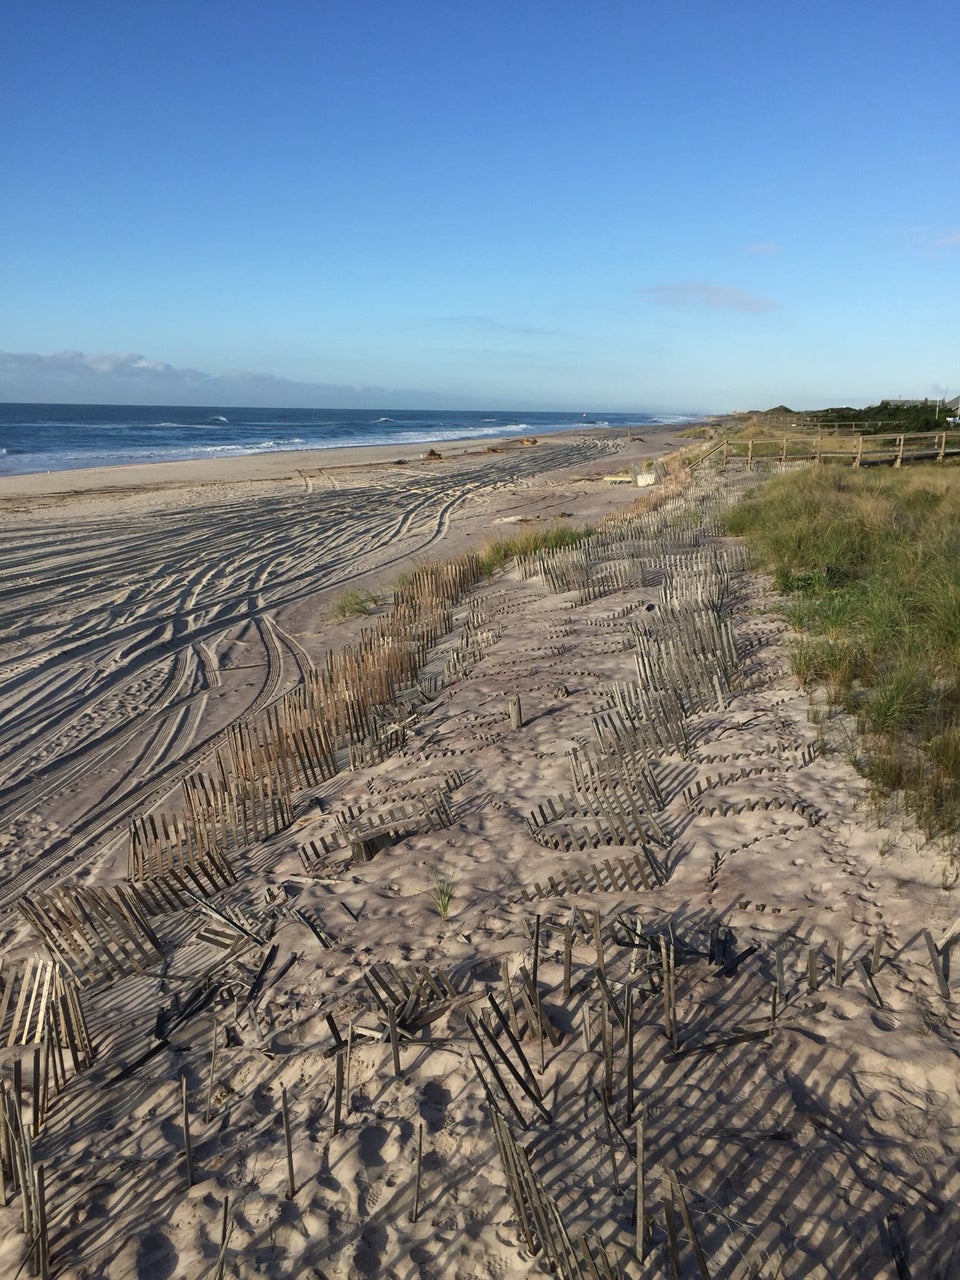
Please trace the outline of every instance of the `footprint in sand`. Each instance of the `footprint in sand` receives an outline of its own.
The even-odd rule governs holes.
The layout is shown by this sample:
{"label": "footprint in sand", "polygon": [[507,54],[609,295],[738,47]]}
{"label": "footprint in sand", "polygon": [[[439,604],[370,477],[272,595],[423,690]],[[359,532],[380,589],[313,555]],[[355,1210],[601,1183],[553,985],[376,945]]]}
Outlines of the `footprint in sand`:
{"label": "footprint in sand", "polygon": [[160,1230],[150,1230],[139,1239],[136,1255],[136,1273],[140,1280],[166,1280],[174,1274],[179,1265],[179,1255],[170,1240]]}
{"label": "footprint in sand", "polygon": [[362,1128],[358,1137],[358,1146],[362,1164],[365,1168],[380,1167],[386,1163],[383,1150],[388,1138],[388,1133],[383,1127],[376,1125],[369,1125]]}
{"label": "footprint in sand", "polygon": [[451,1100],[451,1095],[444,1085],[434,1080],[429,1080],[423,1086],[419,1107],[420,1115],[429,1133],[435,1134],[444,1129],[446,1110]]}
{"label": "footprint in sand", "polygon": [[362,1231],[359,1244],[353,1258],[353,1264],[350,1271],[350,1280],[367,1280],[367,1278],[380,1276],[382,1259],[387,1245],[387,1233],[384,1227],[374,1224],[367,1224]]}

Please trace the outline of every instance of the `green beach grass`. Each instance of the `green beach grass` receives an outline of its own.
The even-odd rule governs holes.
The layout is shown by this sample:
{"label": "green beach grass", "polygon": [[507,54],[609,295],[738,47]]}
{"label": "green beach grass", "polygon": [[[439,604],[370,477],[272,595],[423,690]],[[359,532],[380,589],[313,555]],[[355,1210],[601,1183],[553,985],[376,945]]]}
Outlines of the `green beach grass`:
{"label": "green beach grass", "polygon": [[838,467],[814,468],[775,478],[726,517],[729,532],[745,537],[757,561],[772,572],[778,589],[787,597],[785,616],[798,632],[791,654],[795,675],[808,687],[826,685],[833,701],[855,716],[862,739],[858,765],[879,790],[900,792],[927,836],[960,834],[960,470],[942,466],[918,466],[907,469],[864,472]]}
{"label": "green beach grass", "polygon": [[480,547],[479,555],[481,568],[485,576],[491,576],[508,565],[514,557],[533,554],[542,550],[556,550],[575,546],[593,535],[597,531],[591,527],[576,528],[566,524],[559,523],[546,528],[524,530],[510,537],[500,537],[489,540]]}

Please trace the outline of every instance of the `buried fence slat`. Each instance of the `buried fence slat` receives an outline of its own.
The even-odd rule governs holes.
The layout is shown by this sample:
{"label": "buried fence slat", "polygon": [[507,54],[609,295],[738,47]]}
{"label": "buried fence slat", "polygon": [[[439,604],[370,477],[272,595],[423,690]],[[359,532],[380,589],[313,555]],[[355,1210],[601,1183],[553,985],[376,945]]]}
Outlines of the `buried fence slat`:
{"label": "buried fence slat", "polygon": [[807,961],[807,983],[809,992],[816,992],[818,988],[817,959],[816,949],[812,946],[808,947]]}
{"label": "buried fence slat", "polygon": [[501,978],[504,988],[507,1011],[511,1027],[515,1036],[519,1041],[520,1035],[519,1020],[512,992],[507,957],[501,957],[500,970]]}
{"label": "buried fence slat", "polygon": [[215,1272],[214,1274],[215,1280],[222,1280],[225,1266],[227,1245],[230,1232],[229,1209],[229,1195],[225,1195],[223,1205],[220,1246],[218,1252]]}
{"label": "buried fence slat", "polygon": [[[528,1123],[506,1085],[486,1046],[477,1034],[476,1038],[477,1044],[486,1063],[504,1098],[515,1115],[519,1124],[525,1129],[529,1127]],[[486,1084],[476,1059],[470,1055],[478,1075],[483,1083]]]}
{"label": "buried fence slat", "polygon": [[488,1001],[499,1024],[507,1036],[523,1067],[532,1088],[536,1091],[538,1098],[542,1098],[542,1092],[520,1042],[519,1038],[515,1036],[508,1019],[500,1007],[492,993],[488,993]]}
{"label": "buried fence slat", "polygon": [[528,1098],[534,1105],[547,1123],[551,1123],[551,1115],[542,1102],[542,1094],[538,1086],[530,1084],[506,1055],[490,1029],[481,1021],[467,1014],[466,1018],[467,1024],[485,1058],[493,1065],[485,1050],[481,1034],[482,1030],[499,1058]]}
{"label": "buried fence slat", "polygon": [[281,1087],[281,1110],[286,1151],[288,1179],[287,1194],[287,1199],[291,1200],[295,1198],[296,1190],[289,1112],[285,1085]]}
{"label": "buried fence slat", "polygon": [[628,1124],[632,1118],[635,1106],[634,1087],[634,1045],[633,1022],[633,986],[628,986],[626,991],[625,1008],[624,1046],[626,1061],[626,1114]]}
{"label": "buried fence slat", "polygon": [[645,1106],[636,1125],[635,1168],[635,1194],[634,1211],[635,1239],[634,1246],[637,1259],[641,1262],[645,1261],[647,1236],[646,1227],[645,1184]]}
{"label": "buried fence slat", "polygon": [[185,1076],[181,1076],[181,1106],[184,1152],[188,1186],[189,1189],[195,1184],[194,1171],[187,1099],[187,1084]]}
{"label": "buried fence slat", "polygon": [[387,1012],[389,1033],[391,1045],[395,1079],[400,1080],[402,1073],[400,1058],[396,1011],[394,1007],[390,1007]]}
{"label": "buried fence slat", "polygon": [[923,929],[923,935],[928,951],[931,964],[940,995],[945,1000],[949,1001],[951,997],[950,990],[945,977],[940,957],[929,929]]}
{"label": "buried fence slat", "polygon": [[884,1218],[890,1250],[896,1267],[898,1280],[912,1280],[911,1272],[906,1258],[903,1234],[899,1219],[899,1214],[895,1212],[889,1212]]}
{"label": "buried fence slat", "polygon": [[505,1176],[512,1198],[520,1232],[531,1254],[535,1255],[540,1250],[535,1238],[535,1228],[523,1194],[521,1179],[516,1157],[516,1146],[508,1126],[499,1111],[485,1080],[480,1076],[481,1083],[487,1098],[491,1118]]}
{"label": "buried fence slat", "polygon": [[424,1128],[422,1120],[419,1125],[416,1166],[414,1201],[413,1209],[411,1215],[411,1222],[416,1223],[419,1217],[421,1189],[422,1173],[423,1140]]}
{"label": "buried fence slat", "polygon": [[855,969],[863,984],[869,999],[876,1004],[877,1008],[883,1008],[883,1001],[870,973],[866,963],[862,958],[858,958],[855,962]]}
{"label": "buried fence slat", "polygon": [[612,993],[604,975],[598,970],[597,976],[600,987],[603,1000],[613,1014],[622,1031],[626,1032],[626,1017],[624,1012],[618,1004]]}
{"label": "buried fence slat", "polygon": [[519,969],[519,974],[524,990],[524,995],[529,998],[534,1018],[540,1029],[540,1034],[545,1034],[554,1048],[558,1047],[562,1041],[562,1035],[553,1025],[547,1015],[540,997],[525,966],[521,965]]}
{"label": "buried fence slat", "polygon": [[710,1280],[710,1275],[706,1260],[690,1216],[683,1190],[675,1170],[667,1170],[666,1176],[669,1180],[671,1191],[671,1200],[675,1194],[677,1204],[693,1251],[698,1269],[702,1280]]}
{"label": "buried fence slat", "polygon": [[597,958],[597,965],[598,973],[605,976],[605,966],[603,946],[601,931],[601,919],[599,910],[592,912],[592,925],[593,935]]}
{"label": "buried fence slat", "polygon": [[344,1055],[342,1050],[338,1050],[335,1059],[335,1096],[333,1130],[333,1136],[337,1136],[341,1130],[342,1111],[344,1092]]}
{"label": "buried fence slat", "polygon": [[668,1252],[673,1280],[682,1280],[682,1274],[679,1253],[679,1244],[674,1205],[672,1185],[664,1174],[662,1179],[666,1184],[666,1193],[664,1197],[663,1205],[667,1235]]}

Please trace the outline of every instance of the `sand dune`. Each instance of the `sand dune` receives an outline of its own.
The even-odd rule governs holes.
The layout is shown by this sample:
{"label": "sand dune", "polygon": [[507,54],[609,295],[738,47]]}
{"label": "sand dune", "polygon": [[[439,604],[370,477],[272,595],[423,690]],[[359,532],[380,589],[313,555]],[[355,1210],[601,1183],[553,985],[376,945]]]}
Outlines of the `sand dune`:
{"label": "sand dune", "polygon": [[[546,1273],[548,1258],[568,1276],[957,1276],[957,1022],[949,980],[950,922],[959,913],[941,864],[892,806],[879,815],[843,750],[843,720],[817,717],[792,677],[771,595],[715,521],[739,479],[707,475],[681,493],[664,484],[627,516],[634,493],[592,479],[654,448],[599,434],[431,465],[383,466],[104,495],[102,488],[52,507],[41,493],[9,500],[0,582],[5,598],[3,958],[0,1074],[10,1096],[19,1057],[24,1124],[33,1124],[35,1063],[52,1086],[30,1150],[44,1170],[51,1274],[73,1277],[516,1277]],[[331,624],[331,598],[354,581],[375,589],[432,554],[455,555],[486,531],[561,514],[610,522],[589,551],[530,560],[456,597],[412,684],[372,717],[372,736],[336,746],[337,773],[276,801],[277,834],[257,841],[222,840],[223,866],[197,855],[197,875],[127,881],[129,818],[184,810],[190,778],[229,754],[227,726],[280,724],[332,649],[360,644],[360,623]],[[63,1022],[37,1020],[50,947],[85,1020],[94,1059],[73,1064]],[[8,1167],[0,1256],[11,1275],[25,1256],[21,1193],[12,1194]]]}

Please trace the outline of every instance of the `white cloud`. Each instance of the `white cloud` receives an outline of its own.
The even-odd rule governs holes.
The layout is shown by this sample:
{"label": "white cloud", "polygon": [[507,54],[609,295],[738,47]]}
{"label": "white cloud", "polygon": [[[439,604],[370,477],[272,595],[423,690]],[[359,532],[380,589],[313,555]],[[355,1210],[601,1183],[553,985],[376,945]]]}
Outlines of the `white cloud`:
{"label": "white cloud", "polygon": [[239,371],[216,374],[192,368],[181,368],[134,353],[85,353],[73,350],[50,354],[0,352],[0,400],[13,402],[208,405],[280,407],[428,407],[438,399],[432,393],[290,380],[271,375]]}
{"label": "white cloud", "polygon": [[661,305],[679,307],[707,307],[749,313],[760,313],[778,309],[780,304],[772,300],[766,299],[737,288],[695,281],[653,286],[639,290]]}

